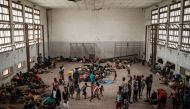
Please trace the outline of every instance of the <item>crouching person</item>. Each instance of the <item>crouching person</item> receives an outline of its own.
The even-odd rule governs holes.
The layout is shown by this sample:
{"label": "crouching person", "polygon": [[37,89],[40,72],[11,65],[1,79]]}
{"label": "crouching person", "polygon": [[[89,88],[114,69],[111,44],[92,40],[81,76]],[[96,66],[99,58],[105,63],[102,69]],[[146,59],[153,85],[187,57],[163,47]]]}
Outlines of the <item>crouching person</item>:
{"label": "crouching person", "polygon": [[167,100],[167,92],[166,91],[162,89],[158,89],[158,109],[161,109],[165,107]]}

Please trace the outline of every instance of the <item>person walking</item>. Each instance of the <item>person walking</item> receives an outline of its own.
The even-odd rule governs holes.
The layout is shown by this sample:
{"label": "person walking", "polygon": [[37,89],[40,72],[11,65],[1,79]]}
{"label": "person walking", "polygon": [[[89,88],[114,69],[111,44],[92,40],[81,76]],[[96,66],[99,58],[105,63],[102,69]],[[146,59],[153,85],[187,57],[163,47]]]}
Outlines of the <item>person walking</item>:
{"label": "person walking", "polygon": [[99,93],[99,86],[100,86],[98,82],[97,81],[95,88],[94,86],[93,95],[89,101],[91,102],[93,99],[97,97],[98,100],[100,100]]}
{"label": "person walking", "polygon": [[87,99],[87,90],[86,92],[87,87],[91,87],[87,85],[89,84],[85,83],[82,87],[81,89],[82,93],[83,96],[84,94],[84,99]]}

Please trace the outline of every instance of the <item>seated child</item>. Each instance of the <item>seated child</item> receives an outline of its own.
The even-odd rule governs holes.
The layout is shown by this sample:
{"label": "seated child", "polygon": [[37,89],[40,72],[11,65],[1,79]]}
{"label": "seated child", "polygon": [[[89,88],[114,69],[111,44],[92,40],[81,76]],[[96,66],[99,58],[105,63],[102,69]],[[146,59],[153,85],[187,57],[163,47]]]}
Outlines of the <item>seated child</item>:
{"label": "seated child", "polygon": [[128,109],[129,107],[129,103],[127,99],[124,99],[123,109]]}

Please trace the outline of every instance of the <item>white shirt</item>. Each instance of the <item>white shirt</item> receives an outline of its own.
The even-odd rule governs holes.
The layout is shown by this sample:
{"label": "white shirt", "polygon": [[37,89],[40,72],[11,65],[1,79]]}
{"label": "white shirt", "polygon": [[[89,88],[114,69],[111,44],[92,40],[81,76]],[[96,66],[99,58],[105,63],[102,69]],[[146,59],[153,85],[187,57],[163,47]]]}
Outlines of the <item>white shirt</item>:
{"label": "white shirt", "polygon": [[53,94],[53,98],[56,98],[56,91],[54,89]]}

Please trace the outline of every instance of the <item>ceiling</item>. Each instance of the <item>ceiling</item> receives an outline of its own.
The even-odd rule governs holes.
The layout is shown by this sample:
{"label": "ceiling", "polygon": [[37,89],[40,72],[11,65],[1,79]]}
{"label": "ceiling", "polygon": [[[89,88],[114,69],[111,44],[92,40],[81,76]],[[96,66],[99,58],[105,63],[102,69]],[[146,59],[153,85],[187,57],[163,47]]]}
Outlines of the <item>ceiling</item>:
{"label": "ceiling", "polygon": [[102,9],[109,9],[126,8],[145,8],[158,3],[164,0],[76,0],[77,2],[70,1],[66,0],[27,0],[37,5],[39,5],[48,8],[63,8],[84,9],[88,9],[86,10],[95,9],[95,10]]}

